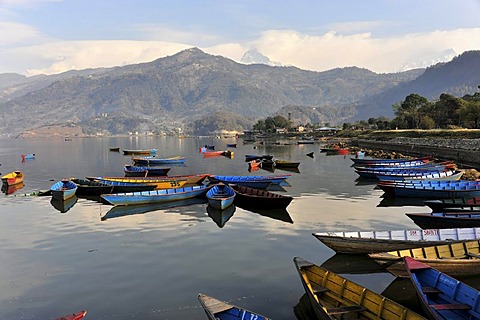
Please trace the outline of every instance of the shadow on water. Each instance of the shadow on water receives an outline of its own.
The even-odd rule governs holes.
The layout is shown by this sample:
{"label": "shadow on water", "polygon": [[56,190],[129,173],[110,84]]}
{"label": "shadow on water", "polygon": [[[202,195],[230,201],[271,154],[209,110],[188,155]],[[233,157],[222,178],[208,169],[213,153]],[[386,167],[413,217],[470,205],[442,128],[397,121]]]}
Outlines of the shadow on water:
{"label": "shadow on water", "polygon": [[348,274],[359,274],[382,273],[386,273],[385,269],[373,260],[366,255],[344,254],[337,253],[325,261],[321,266],[326,269],[330,270],[335,273]]}
{"label": "shadow on water", "polygon": [[63,201],[56,199],[52,197],[51,201],[50,202],[51,204],[54,208],[62,213],[66,213],[68,211],[77,203],[78,199],[78,197],[74,195],[74,196],[67,199]]}
{"label": "shadow on water", "polygon": [[377,206],[378,207],[393,207],[414,206],[425,206],[424,201],[427,199],[421,198],[413,198],[393,197],[384,197]]}
{"label": "shadow on water", "polygon": [[219,228],[223,228],[227,221],[232,217],[235,212],[236,208],[235,205],[231,205],[223,210],[218,209],[208,205],[206,209],[209,217],[216,223]]}
{"label": "shadow on water", "polygon": [[192,198],[183,200],[157,204],[136,205],[128,206],[114,206],[101,217],[101,222],[109,219],[133,215],[142,214],[153,211],[168,209],[178,207],[191,206],[189,205],[202,204],[207,203],[207,200],[202,198]]}
{"label": "shadow on water", "polygon": [[315,319],[317,318],[308,298],[307,294],[303,294],[299,301],[294,307],[294,313],[297,319],[300,320],[308,320]]}
{"label": "shadow on water", "polygon": [[263,216],[274,219],[293,224],[293,221],[288,212],[286,208],[281,208],[271,209],[261,208],[253,206],[245,205],[246,204],[238,205],[237,203],[237,206],[245,210],[262,215]]}

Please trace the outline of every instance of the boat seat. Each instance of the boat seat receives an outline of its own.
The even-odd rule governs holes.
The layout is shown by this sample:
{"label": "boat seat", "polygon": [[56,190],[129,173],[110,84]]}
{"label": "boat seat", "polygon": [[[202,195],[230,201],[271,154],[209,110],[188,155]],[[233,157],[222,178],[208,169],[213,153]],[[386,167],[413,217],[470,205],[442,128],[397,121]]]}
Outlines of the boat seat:
{"label": "boat seat", "polygon": [[434,287],[422,287],[422,292],[426,294],[433,294],[442,293],[442,291]]}
{"label": "boat seat", "polygon": [[312,290],[314,294],[319,294],[329,291],[329,289],[325,287],[319,285],[313,284],[312,285]]}
{"label": "boat seat", "polygon": [[327,308],[327,311],[328,315],[337,315],[355,312],[360,312],[366,310],[364,307],[357,305],[352,305],[354,306],[349,306],[334,308]]}
{"label": "boat seat", "polygon": [[466,304],[434,304],[436,305],[431,305],[429,306],[436,310],[470,310],[471,308],[471,306]]}

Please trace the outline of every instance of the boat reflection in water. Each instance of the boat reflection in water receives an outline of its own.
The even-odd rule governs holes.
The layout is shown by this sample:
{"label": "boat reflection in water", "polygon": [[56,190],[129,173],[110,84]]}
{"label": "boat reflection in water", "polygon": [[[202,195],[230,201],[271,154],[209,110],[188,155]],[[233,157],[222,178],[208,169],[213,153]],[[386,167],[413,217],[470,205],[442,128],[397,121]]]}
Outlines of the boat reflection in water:
{"label": "boat reflection in water", "polygon": [[255,207],[254,205],[250,206],[242,203],[241,205],[236,204],[238,205],[236,206],[240,208],[251,212],[260,214],[260,215],[274,219],[293,224],[293,221],[288,212],[285,208],[274,208],[272,209]]}
{"label": "boat reflection in water", "polygon": [[414,198],[394,197],[384,197],[377,206],[378,207],[394,207],[415,206],[425,206],[424,201],[428,199],[420,198]]}
{"label": "boat reflection in water", "polygon": [[63,201],[52,197],[51,201],[50,202],[51,204],[54,208],[62,213],[66,213],[68,211],[75,205],[79,198],[75,195]]}
{"label": "boat reflection in water", "polygon": [[21,189],[25,186],[23,182],[20,183],[12,185],[8,185],[4,183],[2,184],[1,191],[7,195],[12,194],[17,191]]}
{"label": "boat reflection in water", "polygon": [[127,216],[141,214],[154,211],[168,209],[178,207],[188,206],[198,204],[202,204],[207,203],[207,200],[202,198],[192,198],[188,199],[163,203],[153,204],[148,204],[125,206],[115,206],[113,207],[101,217],[101,221],[104,221],[108,219]]}
{"label": "boat reflection in water", "polygon": [[372,259],[367,255],[345,254],[337,253],[326,261],[320,266],[326,269],[330,270],[335,273],[344,274],[361,274],[382,273],[386,273],[385,269],[380,266]]}
{"label": "boat reflection in water", "polygon": [[400,304],[417,313],[422,314],[423,312],[418,300],[415,289],[412,282],[409,278],[396,277],[384,290],[381,294],[386,297]]}
{"label": "boat reflection in water", "polygon": [[223,210],[218,209],[208,205],[206,209],[209,217],[216,223],[219,228],[223,228],[226,223],[233,215],[236,209],[235,205],[231,205],[226,208]]}
{"label": "boat reflection in water", "polygon": [[304,293],[297,304],[294,307],[294,313],[297,319],[300,320],[308,320],[315,319],[317,318],[313,309],[311,305],[308,297],[306,293]]}

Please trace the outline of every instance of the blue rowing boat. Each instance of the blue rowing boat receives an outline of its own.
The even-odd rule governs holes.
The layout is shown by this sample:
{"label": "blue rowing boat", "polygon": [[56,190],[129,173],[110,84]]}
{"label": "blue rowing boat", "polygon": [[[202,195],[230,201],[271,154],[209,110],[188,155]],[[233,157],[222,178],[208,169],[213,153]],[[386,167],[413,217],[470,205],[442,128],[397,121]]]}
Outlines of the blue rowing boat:
{"label": "blue rowing boat", "polygon": [[414,223],[423,229],[438,228],[438,229],[453,228],[461,228],[480,227],[480,212],[470,212],[460,211],[458,212],[452,211],[450,212],[442,212],[420,213],[406,213],[407,216],[414,221]]}
{"label": "blue rowing boat", "polygon": [[432,157],[422,157],[424,158],[408,159],[388,159],[368,158],[370,159],[362,158],[351,158],[355,165],[368,166],[396,166],[400,165],[411,166],[421,165],[432,161]]}
{"label": "blue rowing boat", "polygon": [[236,194],[234,189],[228,185],[220,183],[213,186],[206,194],[207,199],[210,206],[214,207],[214,208],[222,210],[232,205]]}
{"label": "blue rowing boat", "polygon": [[101,200],[114,206],[127,205],[149,204],[183,200],[191,198],[204,196],[210,188],[209,186],[202,185],[200,186],[196,186],[166,189],[149,191],[125,193],[109,194],[101,195]]}
{"label": "blue rowing boat", "polygon": [[155,167],[141,166],[125,165],[124,168],[124,172],[126,177],[141,177],[162,176],[166,176],[170,169],[171,168],[163,168]]}
{"label": "blue rowing boat", "polygon": [[245,309],[228,303],[203,294],[199,294],[198,298],[209,320],[270,320],[266,317]]}
{"label": "blue rowing boat", "polygon": [[378,186],[385,192],[385,196],[404,197],[413,197],[422,198],[441,199],[468,198],[480,196],[480,181],[454,180],[406,180],[404,181],[379,181]]}
{"label": "blue rowing boat", "polygon": [[404,263],[407,271],[416,291],[424,312],[431,319],[480,319],[480,292],[460,281],[426,264],[409,257],[404,257]]}
{"label": "blue rowing boat", "polygon": [[52,194],[52,198],[57,200],[64,201],[69,198],[73,197],[75,194],[77,189],[77,185],[71,181],[67,179],[62,179],[64,180],[59,181],[52,185],[50,189]]}
{"label": "blue rowing boat", "polygon": [[241,183],[252,182],[264,182],[274,184],[279,184],[285,181],[292,174],[285,174],[281,175],[262,175],[242,176],[244,175],[238,176],[230,176],[212,175],[208,177],[211,182],[218,182],[231,183],[241,185],[245,185]]}
{"label": "blue rowing boat", "polygon": [[463,174],[463,171],[457,171],[449,170],[447,171],[440,171],[424,172],[400,173],[376,174],[376,178],[380,181],[394,181],[417,180],[460,180]]}

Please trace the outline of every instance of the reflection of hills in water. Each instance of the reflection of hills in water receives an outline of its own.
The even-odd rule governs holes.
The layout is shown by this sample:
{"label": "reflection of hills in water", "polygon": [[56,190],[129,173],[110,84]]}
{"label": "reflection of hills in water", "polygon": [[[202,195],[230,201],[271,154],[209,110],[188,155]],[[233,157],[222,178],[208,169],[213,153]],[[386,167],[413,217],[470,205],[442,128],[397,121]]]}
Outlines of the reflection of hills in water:
{"label": "reflection of hills in water", "polygon": [[74,206],[78,199],[78,197],[74,195],[74,196],[67,199],[63,201],[56,199],[52,197],[51,201],[50,202],[51,204],[54,208],[62,213],[66,213],[69,210]]}
{"label": "reflection of hills in water", "polygon": [[245,210],[256,213],[260,214],[260,215],[274,219],[293,224],[293,221],[288,212],[285,208],[268,209],[260,208],[256,207],[252,205],[252,206],[241,204],[243,205],[236,205],[239,207]]}
{"label": "reflection of hills in water", "polygon": [[415,198],[393,197],[386,197],[381,200],[377,207],[391,207],[396,206],[394,207],[413,206],[425,206],[424,201],[428,199],[420,198]]}
{"label": "reflection of hills in water", "polygon": [[217,225],[218,227],[223,228],[223,227],[226,223],[233,215],[236,209],[235,205],[231,205],[223,210],[218,209],[208,205],[206,209],[209,216]]}
{"label": "reflection of hills in water", "polygon": [[346,274],[358,274],[381,273],[386,273],[386,270],[373,260],[366,255],[344,254],[340,254],[338,253],[333,256],[325,261],[321,266],[326,269],[330,270],[335,273]]}
{"label": "reflection of hills in water", "polygon": [[2,183],[1,191],[7,195],[11,194],[21,189],[25,186],[23,182],[13,185],[10,185],[10,186],[4,183]]}
{"label": "reflection of hills in water", "polygon": [[102,221],[109,219],[114,218],[132,215],[142,214],[153,211],[168,209],[177,207],[188,206],[198,204],[202,204],[207,203],[207,200],[202,198],[191,198],[186,200],[174,201],[165,203],[153,204],[149,204],[126,206],[114,206],[104,215],[101,218]]}

